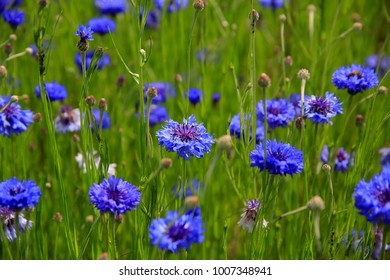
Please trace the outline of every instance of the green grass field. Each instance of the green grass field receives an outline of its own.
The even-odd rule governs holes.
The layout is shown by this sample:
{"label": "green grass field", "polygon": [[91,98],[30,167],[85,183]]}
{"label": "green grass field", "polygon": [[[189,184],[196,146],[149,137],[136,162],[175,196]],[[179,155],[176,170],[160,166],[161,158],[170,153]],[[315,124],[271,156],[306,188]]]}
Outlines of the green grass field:
{"label": "green grass field", "polygon": [[[88,41],[90,50],[96,51],[94,64],[104,52],[110,59],[110,64],[97,71],[80,72],[75,62],[79,37],[74,34],[80,25],[100,15],[92,0],[52,0],[44,9],[35,1],[25,1],[17,8],[25,13],[25,22],[15,29],[0,18],[0,62],[7,70],[7,77],[0,78],[0,96],[17,95],[22,109],[42,114],[42,121],[35,122],[19,135],[0,136],[0,183],[15,177],[21,180],[33,180],[40,188],[42,194],[35,208],[23,211],[25,218],[32,221],[31,230],[16,233],[20,237],[8,242],[4,232],[6,221],[0,216],[3,226],[0,245],[0,259],[96,259],[100,258],[141,260],[156,259],[221,260],[242,259],[301,260],[324,259],[372,259],[373,250],[377,247],[376,228],[383,228],[385,245],[388,225],[370,223],[355,207],[354,189],[362,179],[368,181],[382,171],[380,149],[390,146],[390,100],[388,94],[378,93],[380,86],[390,86],[389,72],[378,73],[379,85],[352,96],[332,83],[332,75],[339,67],[360,64],[364,66],[369,55],[390,55],[389,40],[390,7],[388,1],[352,1],[290,0],[280,9],[263,8],[256,0],[209,0],[204,10],[196,12],[190,0],[187,7],[171,13],[164,8],[157,28],[144,28],[147,12],[155,9],[153,0],[130,0],[124,13],[109,17],[115,21],[117,30],[105,35],[93,34],[94,40]],[[332,118],[333,124],[315,124],[306,118],[304,129],[297,127],[296,120],[289,121],[286,127],[268,128],[266,138],[286,142],[303,152],[304,167],[301,173],[292,175],[274,175],[250,166],[250,154],[256,144],[249,136],[249,126],[256,120],[250,117],[246,121],[245,135],[239,139],[232,136],[232,146],[224,149],[219,139],[229,133],[231,118],[240,112],[255,115],[254,105],[264,98],[271,99],[289,98],[291,94],[301,93],[301,81],[296,74],[303,68],[311,73],[304,90],[307,95],[325,96],[325,92],[334,93],[342,104],[343,113]],[[150,104],[142,99],[144,85],[153,82],[170,83],[176,94],[168,97],[165,104],[170,119],[180,123],[193,114],[215,140],[210,152],[200,158],[192,157],[187,161],[159,145],[156,133],[165,126],[165,122],[150,126],[138,115]],[[149,227],[154,219],[166,217],[167,211],[182,211],[194,203],[200,206],[204,240],[176,253],[153,246],[149,234]],[[142,197],[136,209],[116,218],[108,213],[102,215],[91,203],[88,193],[91,185],[101,183],[109,163],[116,163],[116,176],[138,187]],[[83,116],[90,116],[103,97],[106,101],[111,124],[109,129],[89,129],[89,118],[83,118],[80,133],[57,133],[53,123],[62,105],[79,108]],[[59,103],[35,95],[35,86],[54,81],[66,87],[68,97]],[[262,205],[257,211],[255,229],[250,233],[238,226],[246,201],[257,198]],[[346,172],[335,172],[335,154],[341,146],[352,156]],[[283,214],[305,206],[315,194],[323,198],[324,210],[307,210],[280,218]],[[197,179],[202,186],[190,197],[177,196],[173,189],[184,185]],[[78,153],[91,154],[94,149],[101,158],[101,164],[95,167],[93,158],[87,161],[85,174],[75,158]],[[185,95],[189,88],[200,88],[204,94],[199,104],[191,105]],[[320,156],[324,145],[329,147],[331,172],[323,171]],[[265,72],[271,80],[271,85],[264,91],[258,84],[258,77]],[[33,44],[42,52],[40,57],[22,53]],[[358,245],[352,237],[352,230],[365,231]],[[172,159],[172,168],[160,168],[162,158]],[[252,26],[251,9],[259,11],[260,19]],[[84,101],[87,96],[94,96],[97,104],[90,106]],[[219,102],[212,102],[213,93],[221,93]],[[364,119],[361,125],[356,124],[356,115],[362,115]],[[259,225],[262,218],[269,222],[265,229]],[[390,259],[390,252],[382,252],[381,258]],[[311,24],[309,5],[314,5]],[[293,63],[285,63],[286,56],[291,56]],[[143,19],[139,17],[140,4],[143,8]],[[16,40],[9,40],[11,34],[16,34]],[[118,84],[120,75],[125,79]]]}

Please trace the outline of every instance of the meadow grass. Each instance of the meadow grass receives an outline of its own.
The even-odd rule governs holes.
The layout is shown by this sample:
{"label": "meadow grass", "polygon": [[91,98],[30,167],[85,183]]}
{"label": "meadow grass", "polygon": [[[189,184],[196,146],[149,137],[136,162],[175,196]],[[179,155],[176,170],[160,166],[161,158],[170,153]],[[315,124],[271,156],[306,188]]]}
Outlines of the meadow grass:
{"label": "meadow grass", "polygon": [[[9,242],[1,235],[0,255],[2,259],[97,259],[107,252],[110,259],[284,259],[371,259],[375,238],[372,227],[354,206],[353,192],[360,179],[368,180],[381,171],[379,149],[388,146],[390,141],[390,100],[388,95],[378,94],[378,86],[390,86],[388,73],[379,77],[380,85],[350,98],[346,90],[338,90],[331,82],[334,71],[342,66],[364,63],[369,54],[389,54],[389,36],[390,8],[386,1],[289,1],[283,8],[274,10],[262,8],[257,1],[238,0],[230,1],[209,0],[204,11],[195,11],[191,5],[175,13],[163,12],[158,29],[144,28],[139,16],[139,4],[144,7],[144,14],[153,7],[153,1],[129,1],[126,12],[115,17],[116,31],[103,36],[93,34],[94,40],[89,42],[89,49],[110,55],[110,65],[98,71],[80,73],[74,61],[78,39],[74,34],[79,24],[85,24],[98,14],[93,0],[77,1],[50,1],[49,6],[40,11],[36,1],[23,1],[21,8],[26,14],[25,23],[14,30],[2,20],[0,24],[0,44],[16,33],[17,40],[11,42],[14,51],[8,56],[1,47],[0,62],[8,69],[8,77],[1,80],[0,95],[17,95],[22,108],[42,113],[43,121],[34,123],[21,135],[0,138],[0,182],[14,177],[33,180],[40,186],[42,193],[38,206],[24,215],[34,223],[16,242]],[[216,140],[229,133],[230,119],[238,113],[254,113],[254,105],[265,97],[256,80],[262,72],[271,78],[271,85],[264,91],[267,98],[286,98],[301,91],[301,81],[296,75],[302,67],[310,71],[310,79],[306,81],[305,94],[324,97],[326,91],[335,93],[342,103],[344,113],[332,119],[333,124],[316,125],[306,119],[304,131],[299,130],[293,120],[287,127],[268,130],[267,138],[281,140],[304,151],[304,171],[292,176],[273,175],[250,166],[249,155],[256,145],[247,128],[244,139],[233,138],[231,151],[227,152],[217,144],[202,158],[191,158],[188,162],[158,145],[156,133],[165,123],[149,127],[147,121],[135,115],[151,105],[143,100],[143,84],[154,82],[170,82],[175,89],[176,97],[168,97],[166,104],[170,118],[179,122],[193,114]],[[149,229],[152,220],[166,215],[167,211],[181,210],[185,205],[184,199],[176,196],[171,189],[193,179],[199,180],[203,186],[197,193],[204,226],[204,241],[176,254],[163,251],[150,244]],[[107,130],[89,129],[89,117],[84,119],[78,142],[72,133],[62,134],[55,132],[53,120],[58,113],[61,103],[47,101],[44,93],[40,99],[35,96],[35,86],[54,81],[66,86],[68,96],[63,103],[80,108],[83,115],[90,116],[92,108],[85,103],[85,96],[93,95],[98,102],[104,97],[112,126]],[[117,163],[116,175],[138,187],[141,192],[141,201],[136,210],[127,213],[118,221],[107,215],[103,215],[91,205],[88,192],[93,183],[99,184],[106,174],[108,163]],[[335,151],[343,146],[355,159],[346,172],[334,172],[334,157],[329,161],[332,169],[329,174],[322,170],[320,154],[324,144]],[[237,225],[248,199],[258,199],[262,204],[254,231],[250,234]],[[280,215],[306,205],[317,194],[324,200],[325,209],[319,212],[307,210],[278,219]],[[44,62],[27,54],[7,61],[12,54],[22,52],[33,43],[42,48],[48,41]],[[97,150],[103,164],[96,169],[92,158],[88,162],[86,175],[74,159],[79,152],[86,157]],[[200,88],[205,93],[199,105],[193,106],[183,97],[188,88]],[[360,242],[363,249],[352,252],[350,235],[353,230],[366,232]],[[251,30],[251,9],[260,12],[260,19]],[[315,7],[312,32],[309,27],[309,4]],[[159,167],[163,158],[172,158],[172,167],[167,169]],[[360,127],[354,123],[357,114],[364,115],[364,125]],[[222,93],[218,104],[212,103],[212,95],[216,92]],[[196,53],[206,50],[206,59],[197,60]],[[293,58],[292,66],[283,64],[287,55]],[[118,87],[117,80],[123,74],[125,83]],[[354,22],[362,22],[363,29],[353,28]],[[58,211],[63,218],[62,222],[53,219]],[[319,219],[320,240],[314,227]],[[265,229],[261,225],[262,217],[269,222]],[[280,14],[285,14],[285,22],[281,22]],[[36,41],[33,35],[43,31]]]}

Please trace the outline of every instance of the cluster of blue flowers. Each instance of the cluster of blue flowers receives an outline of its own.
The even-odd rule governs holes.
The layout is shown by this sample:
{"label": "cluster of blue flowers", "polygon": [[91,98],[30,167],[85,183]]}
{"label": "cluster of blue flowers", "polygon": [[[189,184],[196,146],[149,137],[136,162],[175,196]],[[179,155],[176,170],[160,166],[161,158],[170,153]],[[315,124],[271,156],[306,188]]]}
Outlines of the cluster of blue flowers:
{"label": "cluster of blue flowers", "polygon": [[332,159],[334,159],[334,169],[337,173],[337,171],[345,172],[352,166],[352,162],[353,158],[343,147],[339,148],[335,154],[334,156],[333,153],[330,157],[329,155],[329,149],[327,145],[324,145],[321,154],[320,158],[323,163],[330,164]]}

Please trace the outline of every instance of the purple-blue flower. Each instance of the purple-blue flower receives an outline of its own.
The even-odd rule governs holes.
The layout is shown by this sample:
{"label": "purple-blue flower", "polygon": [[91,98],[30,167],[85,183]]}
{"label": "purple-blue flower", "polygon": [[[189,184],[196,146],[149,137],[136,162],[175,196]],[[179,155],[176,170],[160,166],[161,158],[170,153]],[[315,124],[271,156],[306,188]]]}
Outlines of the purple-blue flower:
{"label": "purple-blue flower", "polygon": [[[107,129],[111,127],[111,123],[110,118],[107,112],[108,111],[104,111],[103,113],[102,124],[102,129]],[[98,109],[92,109],[92,112],[96,122],[96,125],[99,129],[100,127],[100,110]],[[94,124],[91,124],[91,125],[93,129]]]}
{"label": "purple-blue flower", "polygon": [[370,68],[374,71],[377,71],[378,68],[378,71],[379,75],[383,76],[390,68],[390,57],[386,55],[380,56],[376,54],[372,54],[374,55],[369,55],[366,59],[366,66]]}
{"label": "purple-blue flower", "polygon": [[324,163],[328,163],[329,161],[329,150],[327,145],[324,145],[322,151],[321,150],[320,160]]}
{"label": "purple-blue flower", "polygon": [[13,178],[0,183],[0,207],[5,207],[12,211],[28,210],[30,208],[34,208],[38,204],[41,194],[40,188],[36,184],[33,180],[20,181],[14,177]]}
{"label": "purple-blue flower", "polygon": [[174,89],[170,83],[166,82],[150,82],[152,83],[145,84],[144,87],[145,100],[146,100],[148,88],[154,87],[157,91],[157,96],[151,100],[153,104],[160,103],[165,103],[167,99],[167,97],[173,97],[177,94],[176,93]]}
{"label": "purple-blue flower", "polygon": [[304,164],[303,159],[303,153],[295,148],[288,144],[284,144],[282,140],[279,144],[275,139],[272,141],[267,139],[266,154],[266,160],[264,164],[264,148],[262,143],[256,146],[255,150],[252,151],[249,156],[251,161],[250,166],[253,167],[258,167],[260,171],[267,169],[270,174],[282,175],[286,175],[288,174],[292,176],[294,174],[301,173],[303,169]]}
{"label": "purple-blue flower", "polygon": [[8,137],[14,134],[17,135],[27,130],[28,126],[33,123],[33,112],[29,110],[22,110],[20,105],[17,101],[13,102],[6,107],[6,105],[11,101],[11,97],[0,96],[0,134]]}
{"label": "purple-blue flower", "polygon": [[[295,111],[293,105],[286,100],[282,99],[277,100],[273,99],[274,100],[266,100],[267,120],[268,124],[271,129],[274,129],[278,127],[286,127],[288,124],[288,122],[294,120],[295,116]],[[262,99],[256,106],[257,117],[259,121],[264,121],[264,104]]]}
{"label": "purple-blue flower", "polygon": [[104,35],[110,32],[114,32],[116,28],[116,25],[114,20],[104,17],[100,18],[94,18],[89,21],[88,24],[93,32],[98,33],[96,34]]}
{"label": "purple-blue flower", "polygon": [[113,215],[117,215],[124,214],[128,211],[135,210],[140,201],[141,195],[137,187],[122,179],[112,176],[107,179],[104,178],[101,184],[93,183],[92,187],[90,188],[88,193],[89,195],[91,204],[95,205],[96,209],[100,211],[101,215],[102,215],[108,212]]}
{"label": "purple-blue flower", "polygon": [[221,96],[222,95],[218,92],[214,93],[213,92],[212,99],[212,103],[214,106],[218,104],[220,100]]}
{"label": "purple-blue flower", "polygon": [[[8,241],[13,242],[17,237],[17,232],[15,228],[15,217],[16,213],[15,212],[10,210],[6,207],[0,207],[0,224],[2,228],[4,235],[7,239]],[[19,213],[19,232],[24,233],[27,229],[31,229],[32,225],[32,221],[29,221],[25,219],[23,213]],[[1,239],[1,234],[0,236],[0,241]]]}
{"label": "purple-blue flower", "polygon": [[[66,88],[62,85],[57,83],[58,82],[47,82],[46,84],[45,82],[45,87],[48,99],[53,102],[54,101],[61,101],[67,98],[67,92]],[[38,98],[42,97],[41,96],[41,94],[39,86],[37,85],[35,89],[35,93]]]}
{"label": "purple-blue flower", "polygon": [[186,160],[189,160],[192,155],[198,158],[203,157],[205,152],[210,152],[210,149],[214,141],[213,137],[208,134],[205,127],[201,124],[197,123],[194,115],[191,115],[188,120],[184,119],[182,124],[172,120],[169,120],[166,126],[158,131],[157,130],[158,144],[165,147],[168,152],[177,152],[178,157],[182,157]]}
{"label": "purple-blue flower", "polygon": [[320,123],[323,125],[326,123],[332,124],[330,119],[334,117],[338,114],[342,114],[343,112],[342,103],[339,103],[339,99],[332,93],[325,92],[325,97],[307,96],[305,97],[304,110],[304,114],[307,118],[312,120],[314,124],[315,123]]}
{"label": "purple-blue flower", "polygon": [[95,32],[90,28],[92,27],[87,27],[83,25],[79,25],[78,28],[78,29],[74,34],[80,37],[80,41],[93,40],[92,34]]}
{"label": "purple-blue flower", "polygon": [[197,88],[191,88],[185,95],[185,97],[189,100],[191,104],[196,105],[200,102],[204,95],[203,91]]}
{"label": "purple-blue flower", "polygon": [[157,245],[160,250],[167,250],[173,253],[176,253],[184,249],[188,251],[193,243],[202,243],[204,240],[204,231],[202,223],[202,216],[198,213],[191,210],[181,215],[179,215],[177,211],[172,212],[168,210],[166,218],[160,218],[152,220],[151,224],[149,227],[149,235],[152,245]]}
{"label": "purple-blue flower", "polygon": [[345,148],[340,148],[337,152],[336,156],[335,165],[335,171],[341,171],[344,173],[348,169],[350,161],[350,155],[343,149]]}
{"label": "purple-blue flower", "polygon": [[4,12],[4,10],[6,10],[11,3],[12,0],[1,0],[0,3],[0,14]]}
{"label": "purple-blue flower", "polygon": [[259,2],[262,6],[264,8],[272,8],[272,10],[279,9],[277,8],[282,8],[284,5],[284,0],[259,0]]}
{"label": "purple-blue flower", "polygon": [[163,9],[165,5],[168,13],[177,12],[181,9],[183,9],[187,7],[188,5],[188,0],[172,0],[168,1],[162,0],[154,0],[155,7],[160,10],[164,10]]}
{"label": "purple-blue flower", "polygon": [[60,133],[79,132],[81,128],[80,117],[80,112],[79,108],[73,109],[69,106],[62,106],[59,111],[59,113],[55,120],[55,130]]}
{"label": "purple-blue flower", "polygon": [[[108,66],[110,63],[110,57],[105,53],[103,53],[103,55],[100,61],[97,66],[97,70],[100,70],[104,67]],[[77,52],[75,56],[75,62],[78,68],[80,73],[82,72],[82,58],[80,52]],[[92,59],[94,55],[94,51],[87,51],[86,54],[86,69],[88,70],[89,67],[91,63]]]}
{"label": "purple-blue flower", "polygon": [[348,93],[352,95],[359,93],[377,86],[379,82],[377,75],[371,68],[366,68],[360,65],[351,64],[351,66],[341,67],[334,72],[332,78],[332,83],[339,89],[347,89]]}
{"label": "purple-blue flower", "polygon": [[2,16],[4,21],[8,23],[11,27],[15,28],[24,23],[25,19],[25,14],[23,11],[19,10],[7,10],[3,12]]}
{"label": "purple-blue flower", "polygon": [[99,10],[101,14],[106,15],[111,15],[115,16],[117,14],[124,13],[126,10],[126,1],[124,0],[95,0],[95,7]]}
{"label": "purple-blue flower", "polygon": [[[235,136],[238,139],[245,139],[244,133],[246,129],[246,126],[249,125],[250,129],[250,133],[249,137],[250,141],[252,139],[252,135],[251,118],[250,114],[245,115],[244,119],[243,120],[243,127],[244,128],[240,129],[240,114],[236,114],[236,115],[232,117],[229,128],[230,134],[231,136]],[[258,143],[263,140],[264,136],[264,130],[263,123],[257,120],[256,125],[256,143]]]}
{"label": "purple-blue flower", "polygon": [[368,182],[361,180],[356,187],[353,196],[355,200],[355,207],[359,210],[359,214],[366,216],[367,221],[376,224],[383,224],[390,225],[390,170],[385,170],[381,173],[376,175]]}
{"label": "purple-blue flower", "polygon": [[301,114],[301,95],[298,93],[294,94],[291,94],[289,97],[289,102],[293,105],[296,117],[299,117]]}
{"label": "purple-blue flower", "polygon": [[159,105],[153,105],[152,103],[150,110],[149,125],[151,126],[155,126],[155,125],[163,122],[168,120],[169,116],[168,114],[168,110],[163,106]]}

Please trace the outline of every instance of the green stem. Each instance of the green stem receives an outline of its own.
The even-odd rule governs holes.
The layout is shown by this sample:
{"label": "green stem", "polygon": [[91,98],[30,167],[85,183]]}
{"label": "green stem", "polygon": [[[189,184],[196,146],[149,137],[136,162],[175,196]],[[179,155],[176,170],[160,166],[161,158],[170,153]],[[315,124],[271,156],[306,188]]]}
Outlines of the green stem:
{"label": "green stem", "polygon": [[255,108],[256,104],[256,88],[255,83],[256,79],[255,74],[256,76],[256,71],[255,48],[255,38],[256,22],[255,15],[253,11],[253,0],[251,0],[251,30],[250,53],[250,75],[251,85],[252,85],[250,90],[251,92],[251,107],[249,111],[251,112],[252,122],[251,129],[252,127],[252,141],[251,145],[252,149],[255,149],[256,143],[256,112]]}
{"label": "green stem", "polygon": [[266,161],[267,155],[266,150],[267,152],[267,129],[268,131],[267,112],[266,91],[266,87],[263,87],[263,103],[264,109],[263,107],[264,115],[264,119],[263,123],[264,129],[263,146],[264,150],[264,166],[266,166]]}
{"label": "green stem", "polygon": [[381,251],[381,260],[385,260],[385,255],[386,241],[388,233],[390,229],[390,226],[384,225],[383,231],[383,235]]}

